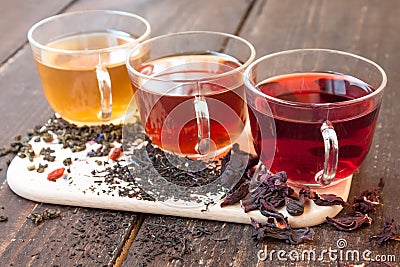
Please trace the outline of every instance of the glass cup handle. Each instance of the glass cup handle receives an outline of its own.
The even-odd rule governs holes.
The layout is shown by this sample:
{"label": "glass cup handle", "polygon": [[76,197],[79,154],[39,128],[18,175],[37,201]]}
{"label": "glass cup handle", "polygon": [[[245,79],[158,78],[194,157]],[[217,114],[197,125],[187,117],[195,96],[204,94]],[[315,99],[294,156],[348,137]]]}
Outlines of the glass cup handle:
{"label": "glass cup handle", "polygon": [[198,142],[196,146],[196,149],[200,155],[205,155],[209,153],[210,149],[210,122],[208,105],[206,101],[204,96],[195,96],[194,103],[194,107],[196,115],[196,119],[198,131]]}
{"label": "glass cup handle", "polygon": [[324,186],[328,185],[332,182],[336,175],[337,168],[338,162],[338,141],[336,133],[332,124],[330,121],[325,121],[322,125],[320,129],[323,137],[324,142],[325,152],[324,170],[318,173],[316,179],[318,183]]}
{"label": "glass cup handle", "polygon": [[98,88],[100,93],[101,109],[97,117],[101,120],[106,121],[110,120],[112,112],[112,98],[111,81],[110,76],[107,70],[107,68],[102,65],[100,54],[99,57],[99,62],[96,67],[96,76],[98,83]]}

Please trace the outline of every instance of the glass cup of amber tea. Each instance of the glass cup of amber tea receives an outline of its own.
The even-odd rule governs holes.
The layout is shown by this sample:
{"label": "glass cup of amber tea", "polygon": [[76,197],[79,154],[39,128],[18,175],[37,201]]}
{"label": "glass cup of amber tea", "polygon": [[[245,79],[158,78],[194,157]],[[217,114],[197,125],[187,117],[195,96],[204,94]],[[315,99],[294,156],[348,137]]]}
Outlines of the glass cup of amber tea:
{"label": "glass cup of amber tea", "polygon": [[80,125],[85,124],[90,125],[114,122],[118,123],[123,122],[126,110],[132,98],[133,94],[125,64],[125,61],[129,51],[139,43],[149,38],[150,34],[150,25],[145,19],[139,16],[125,12],[106,10],[92,10],[66,13],[47,18],[33,25],[27,34],[29,39],[46,98],[54,111],[70,122]]}
{"label": "glass cup of amber tea", "polygon": [[337,183],[351,176],[362,163],[370,148],[387,78],[383,69],[371,60],[345,52],[321,49],[301,49],[280,52],[265,56],[252,63],[245,72],[244,76],[253,143],[262,163],[272,172],[285,171],[288,176],[288,182],[295,186],[326,187]]}
{"label": "glass cup of amber tea", "polygon": [[[135,94],[141,120],[146,134],[152,142],[165,151],[195,159],[208,159],[222,154],[230,148],[243,132],[248,117],[243,80],[244,69],[255,59],[255,51],[253,46],[247,41],[237,36],[225,33],[201,31],[173,33],[156,37],[142,43],[133,49],[127,59],[127,67]],[[144,58],[137,55],[147,49],[148,57]]]}

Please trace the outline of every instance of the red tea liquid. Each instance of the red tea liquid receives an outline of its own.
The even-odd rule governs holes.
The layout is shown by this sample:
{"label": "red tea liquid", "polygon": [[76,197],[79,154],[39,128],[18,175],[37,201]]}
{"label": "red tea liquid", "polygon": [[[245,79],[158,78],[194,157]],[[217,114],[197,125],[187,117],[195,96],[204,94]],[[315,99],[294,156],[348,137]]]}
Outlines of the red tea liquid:
{"label": "red tea liquid", "polygon": [[[152,75],[164,81],[145,81],[137,91],[136,96],[140,112],[141,120],[144,125],[146,133],[155,144],[167,151],[194,157],[199,154],[197,150],[198,138],[198,128],[194,106],[195,96],[204,96],[208,106],[210,121],[210,137],[212,142],[211,153],[227,147],[239,137],[243,131],[247,115],[247,110],[244,100],[244,89],[240,73],[225,76],[219,79],[196,82],[196,79],[202,79],[225,73],[241,65],[236,59],[222,54],[213,53],[211,54],[185,55],[177,55],[163,58],[148,62],[141,66],[139,70],[147,75]],[[171,80],[192,80],[184,84],[180,82],[172,83]]]}
{"label": "red tea liquid", "polygon": [[[272,172],[286,171],[291,183],[306,184],[315,184],[315,175],[324,168],[324,146],[320,128],[324,120],[329,119],[332,123],[337,135],[339,146],[339,161],[335,180],[347,177],[353,173],[360,165],[368,153],[372,140],[379,109],[379,105],[373,105],[372,100],[368,100],[346,108],[346,119],[338,119],[337,112],[344,111],[331,110],[325,115],[318,115],[318,107],[308,113],[299,109],[286,109],[281,106],[272,106],[272,113],[276,131],[270,130],[272,117],[262,113],[257,108],[251,107],[250,119],[255,148],[265,166],[270,166]],[[333,73],[300,73],[283,76],[268,80],[268,82],[258,85],[259,90],[268,95],[284,100],[296,103],[336,103],[356,99],[371,93],[373,89],[363,82],[355,78]],[[266,152],[268,147],[276,141],[275,155]],[[284,112],[296,112],[299,119],[293,120],[293,113],[286,117]],[[322,119],[317,121],[312,115]]]}

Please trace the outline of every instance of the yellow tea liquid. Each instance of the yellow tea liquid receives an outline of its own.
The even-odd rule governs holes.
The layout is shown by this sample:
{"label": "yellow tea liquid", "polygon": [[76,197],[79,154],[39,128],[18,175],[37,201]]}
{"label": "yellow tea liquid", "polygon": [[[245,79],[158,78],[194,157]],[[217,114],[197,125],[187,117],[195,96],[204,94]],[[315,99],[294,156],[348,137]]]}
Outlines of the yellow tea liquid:
{"label": "yellow tea liquid", "polygon": [[[98,116],[101,109],[100,93],[96,76],[96,66],[99,62],[99,54],[101,54],[102,65],[106,68],[110,76],[112,91],[112,113],[110,121],[122,120],[133,96],[133,92],[125,65],[125,61],[129,48],[112,51],[101,51],[94,54],[92,50],[103,49],[132,42],[135,38],[124,33],[123,34],[112,32],[98,32],[94,33],[88,33],[66,37],[47,44],[47,47],[50,47],[67,50],[71,50],[71,53],[42,52],[41,60],[36,60],[45,95],[52,108],[65,119],[80,124],[96,124],[101,122]],[[82,53],[82,50],[87,50],[88,53]]]}

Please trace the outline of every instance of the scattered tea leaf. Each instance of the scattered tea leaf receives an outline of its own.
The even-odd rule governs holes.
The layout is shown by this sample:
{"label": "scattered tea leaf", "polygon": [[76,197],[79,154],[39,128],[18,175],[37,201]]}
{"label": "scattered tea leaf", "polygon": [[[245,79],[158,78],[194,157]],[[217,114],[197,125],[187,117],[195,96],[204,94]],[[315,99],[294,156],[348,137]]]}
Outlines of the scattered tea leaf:
{"label": "scattered tea leaf", "polygon": [[376,212],[376,206],[380,205],[381,203],[380,198],[384,185],[383,179],[380,179],[378,186],[379,187],[372,190],[366,190],[362,192],[359,196],[354,199],[353,204],[353,210],[356,211],[360,212],[364,214],[375,214]]}
{"label": "scattered tea leaf", "polygon": [[362,226],[371,224],[372,220],[367,214],[363,214],[359,212],[356,212],[352,214],[348,214],[348,216],[340,218],[334,218],[326,217],[326,221],[338,229],[342,231],[352,231],[361,227]]}
{"label": "scattered tea leaf", "polygon": [[266,223],[260,223],[251,218],[251,223],[255,230],[253,237],[258,241],[262,241],[266,240],[270,238],[282,240],[287,243],[296,245],[304,242],[313,240],[314,234],[313,229],[308,227],[304,228],[296,229],[291,229],[288,224],[286,228],[282,228],[280,224],[278,224],[276,219],[272,218],[269,218]]}
{"label": "scattered tea leaf", "polygon": [[382,230],[377,234],[371,237],[371,239],[377,239],[379,244],[383,244],[384,242],[388,242],[389,240],[393,240],[400,241],[400,223],[393,219],[390,221],[385,222]]}
{"label": "scattered tea leaf", "polygon": [[338,229],[344,231],[351,231],[356,229],[364,225],[371,225],[372,219],[369,215],[376,212],[375,206],[380,204],[380,195],[382,191],[384,184],[383,180],[381,178],[377,189],[363,191],[359,196],[355,198],[353,203],[351,206],[351,210],[347,212],[345,217],[339,218],[331,218],[327,217],[326,219],[328,223],[334,226]]}
{"label": "scattered tea leaf", "polygon": [[4,222],[8,221],[8,217],[4,215],[0,215],[0,222]]}
{"label": "scattered tea leaf", "polygon": [[245,211],[248,212],[256,209],[260,207],[260,200],[262,199],[269,203],[276,208],[284,207],[285,203],[285,198],[293,194],[294,190],[287,185],[287,177],[285,172],[279,172],[275,174],[265,173],[258,174],[257,177],[253,177],[253,181],[255,180],[256,185],[254,190],[250,194],[249,198],[242,201],[242,205]]}
{"label": "scattered tea leaf", "polygon": [[346,206],[347,204],[342,198],[334,194],[318,194],[316,191],[312,190],[308,187],[307,187],[300,190],[299,194],[304,196],[314,201],[315,204],[319,206],[328,206],[337,205]]}
{"label": "scattered tea leaf", "polygon": [[58,210],[50,209],[45,209],[42,213],[34,212],[36,213],[31,213],[28,217],[28,219],[32,220],[33,223],[37,225],[38,225],[44,221],[45,220],[53,219],[59,217],[60,217],[61,211],[57,209]]}
{"label": "scattered tea leaf", "polygon": [[289,214],[293,216],[299,216],[303,214],[304,212],[305,197],[303,194],[299,194],[299,198],[297,199],[287,197],[286,200],[286,209]]}
{"label": "scattered tea leaf", "polygon": [[34,171],[36,169],[35,165],[31,165],[27,167],[27,170],[30,171]]}

